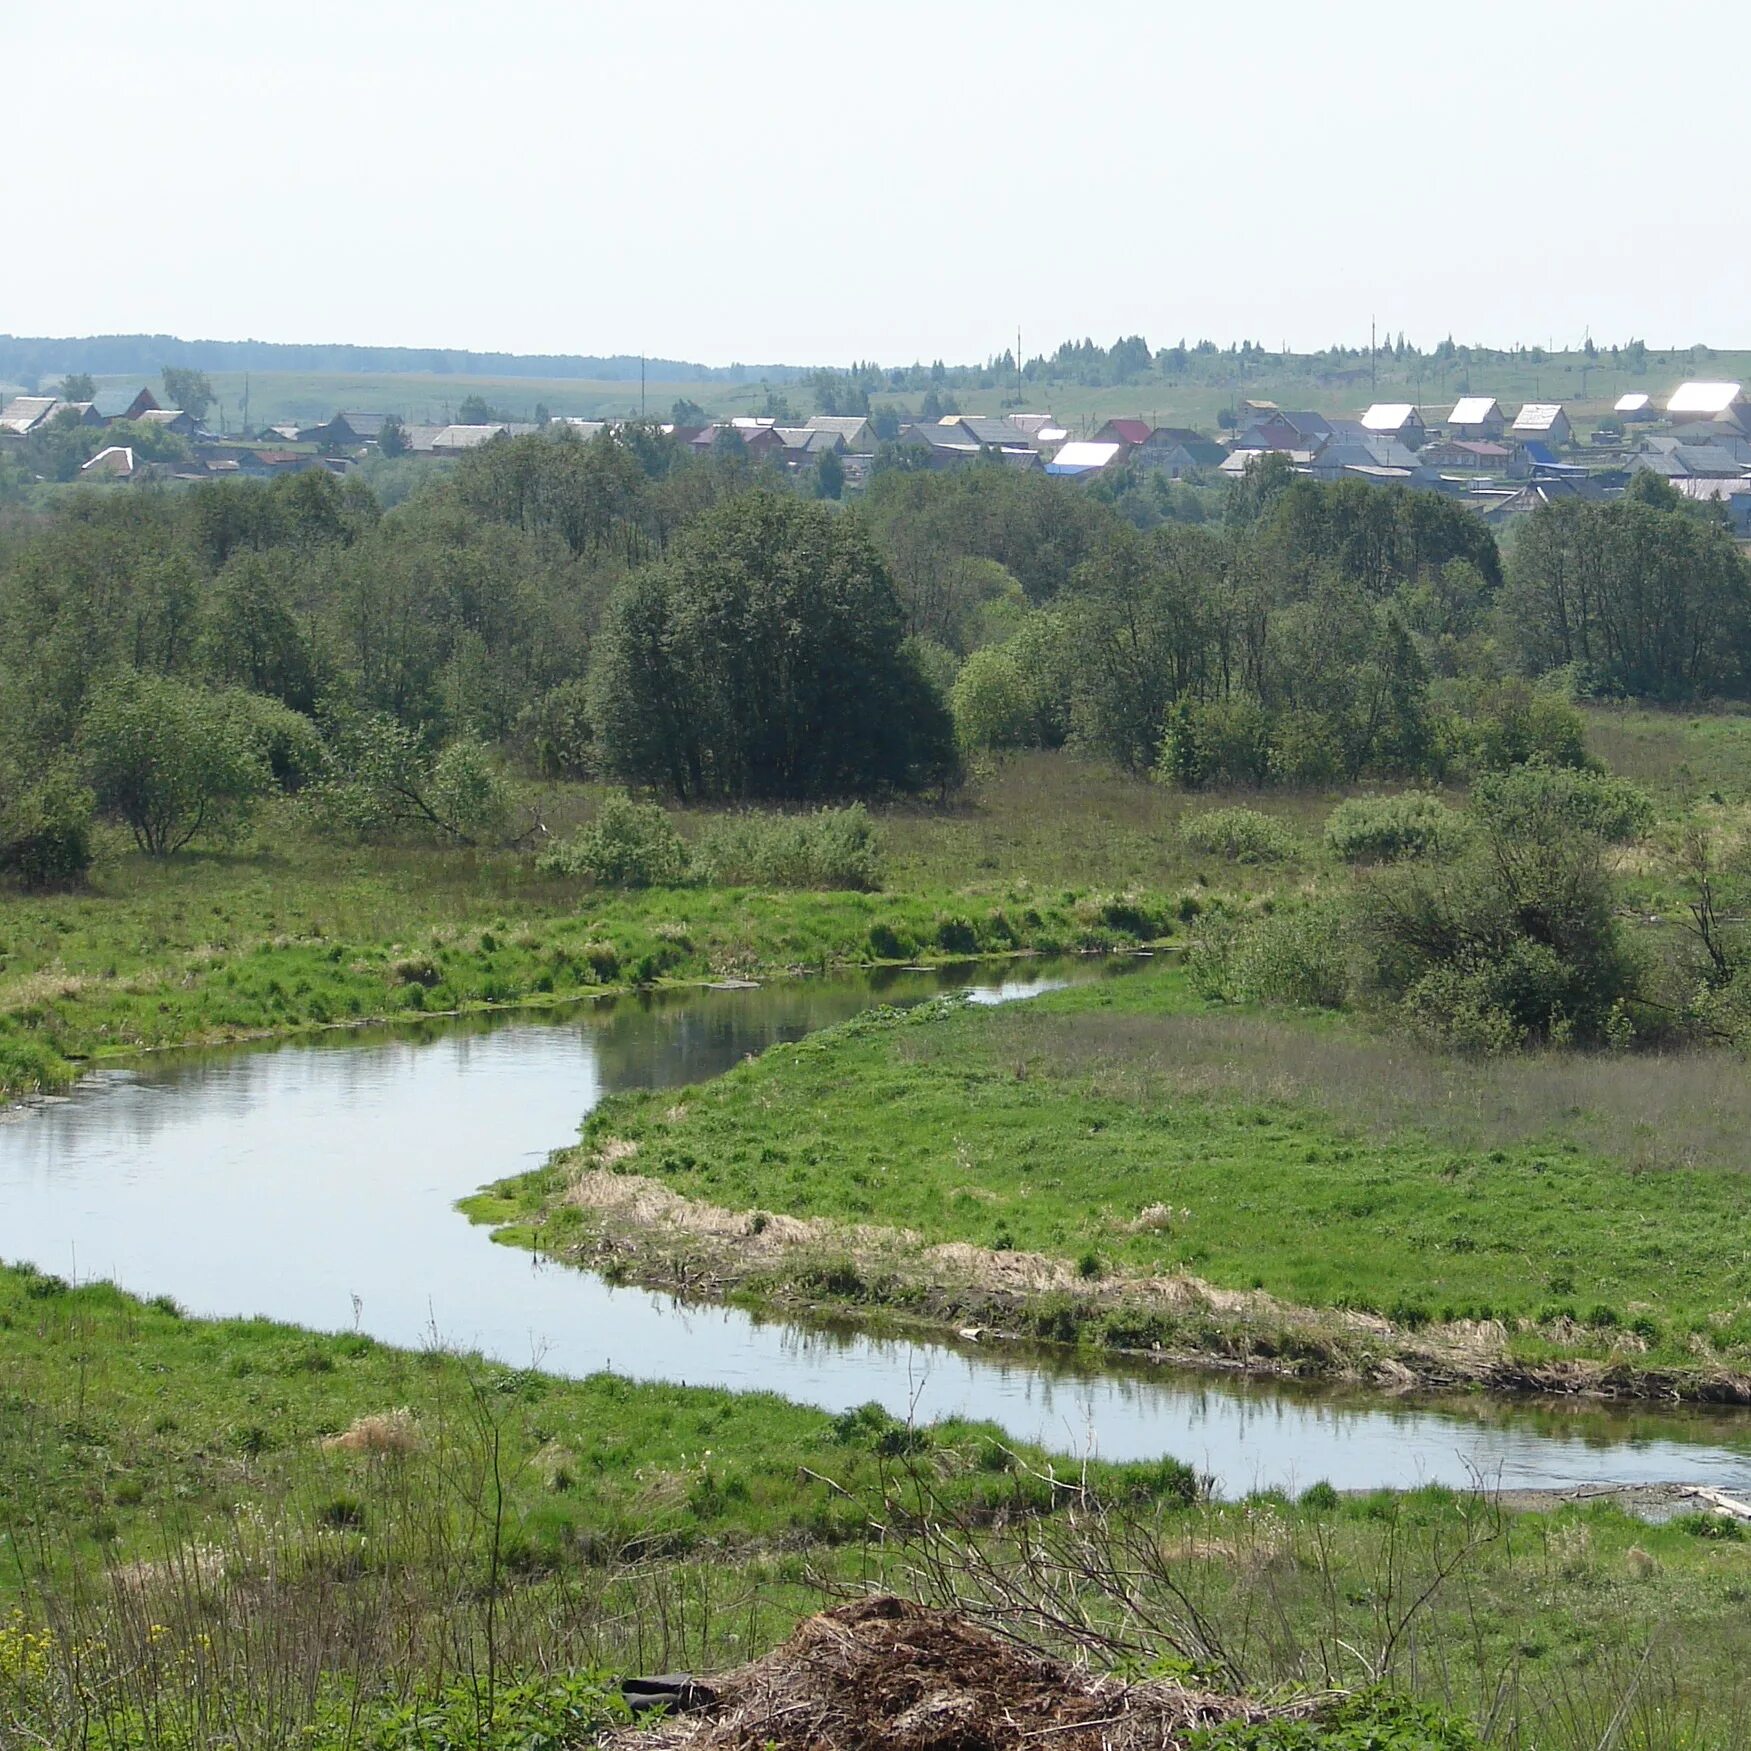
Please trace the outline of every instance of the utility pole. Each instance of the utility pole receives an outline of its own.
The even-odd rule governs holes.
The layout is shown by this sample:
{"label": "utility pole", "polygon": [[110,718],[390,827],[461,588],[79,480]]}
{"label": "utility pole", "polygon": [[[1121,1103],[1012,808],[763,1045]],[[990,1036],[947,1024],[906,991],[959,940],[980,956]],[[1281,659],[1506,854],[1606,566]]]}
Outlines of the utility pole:
{"label": "utility pole", "polygon": [[250,384],[249,375],[246,370],[243,397],[243,429],[246,434],[250,428]]}
{"label": "utility pole", "polygon": [[1376,331],[1375,319],[1371,316],[1370,331],[1370,372],[1371,392],[1377,388],[1377,368],[1376,364],[1377,354]]}
{"label": "utility pole", "polygon": [[646,356],[641,352],[640,368],[640,416],[641,422],[645,419],[646,407]]}
{"label": "utility pole", "polygon": [[1015,360],[1017,375],[1017,397],[1016,404],[1018,409],[1024,405],[1022,357],[1022,331],[1018,323],[1016,338],[1016,347]]}

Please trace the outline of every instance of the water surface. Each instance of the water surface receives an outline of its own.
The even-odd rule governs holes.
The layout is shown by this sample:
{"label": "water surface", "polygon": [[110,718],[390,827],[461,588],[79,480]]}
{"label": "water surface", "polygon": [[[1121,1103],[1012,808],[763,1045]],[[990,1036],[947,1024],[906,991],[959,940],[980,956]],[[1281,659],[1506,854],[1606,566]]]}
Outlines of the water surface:
{"label": "water surface", "polygon": [[[356,1328],[400,1346],[442,1341],[521,1366],[766,1390],[836,1410],[876,1399],[898,1415],[976,1414],[1062,1451],[1128,1459],[1172,1453],[1209,1471],[1229,1493],[1329,1479],[1345,1487],[1496,1481],[1515,1487],[1680,1480],[1751,1486],[1751,1424],[1732,1412],[1466,1401],[1405,1401],[1362,1392],[1247,1382],[1031,1350],[909,1341],[695,1306],[496,1246],[452,1209],[456,1198],[534,1164],[575,1137],[581,1117],[612,1090],[700,1081],[779,1040],[795,1039],[880,1001],[911,1001],[970,981],[965,969],[635,997],[210,1053],[166,1055],[88,1077],[65,1101],[17,1110],[0,1127],[0,1256],[85,1279],[107,1277],[140,1294],[169,1294],[197,1315],[259,1315],[329,1331]],[[1013,1000],[1070,980],[1116,975],[1118,965],[1082,962],[971,974],[980,1001]]]}

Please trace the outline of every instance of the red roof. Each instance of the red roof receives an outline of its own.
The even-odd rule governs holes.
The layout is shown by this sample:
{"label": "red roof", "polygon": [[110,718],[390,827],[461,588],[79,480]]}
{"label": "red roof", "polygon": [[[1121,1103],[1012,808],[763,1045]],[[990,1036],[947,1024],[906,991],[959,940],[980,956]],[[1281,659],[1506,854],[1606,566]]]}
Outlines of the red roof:
{"label": "red roof", "polygon": [[1116,441],[1135,446],[1143,444],[1150,437],[1152,428],[1149,422],[1141,419],[1116,418],[1108,420],[1102,430],[1109,441]]}

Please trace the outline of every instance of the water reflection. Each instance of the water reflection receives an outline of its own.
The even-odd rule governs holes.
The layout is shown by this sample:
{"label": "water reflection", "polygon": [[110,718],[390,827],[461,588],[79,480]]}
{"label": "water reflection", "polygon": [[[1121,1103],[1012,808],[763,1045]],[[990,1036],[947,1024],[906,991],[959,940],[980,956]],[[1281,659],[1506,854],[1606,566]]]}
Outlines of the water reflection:
{"label": "water reflection", "polygon": [[1171,1452],[1215,1474],[1229,1491],[1330,1478],[1344,1486],[1466,1483],[1479,1474],[1517,1485],[1703,1480],[1734,1488],[1751,1480],[1744,1425],[1732,1413],[1416,1400],[1180,1375],[1143,1365],[1095,1371],[1078,1357],[1004,1347],[931,1345],[834,1325],[807,1327],[719,1307],[690,1307],[493,1246],[450,1207],[479,1184],[544,1158],[607,1091],[700,1080],[777,1041],[795,1039],[880,1000],[909,1002],[968,984],[990,1002],[1120,970],[1085,960],[1000,974],[960,969],[607,1000],[562,1010],[477,1017],[259,1048],[147,1060],[137,1071],[93,1076],[67,1102],[41,1107],[0,1128],[0,1255],[175,1298],[199,1314],[259,1314],[323,1329],[358,1326],[391,1343],[418,1344],[436,1337],[521,1365],[766,1389],[837,1410],[875,1398],[897,1413],[976,1414],[1063,1450],[1132,1458]]}

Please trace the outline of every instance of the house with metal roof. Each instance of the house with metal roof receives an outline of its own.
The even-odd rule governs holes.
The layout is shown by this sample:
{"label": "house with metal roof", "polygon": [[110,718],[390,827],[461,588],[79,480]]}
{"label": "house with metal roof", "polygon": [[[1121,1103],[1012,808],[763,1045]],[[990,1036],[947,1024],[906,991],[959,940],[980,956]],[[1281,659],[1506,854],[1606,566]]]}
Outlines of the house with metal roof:
{"label": "house with metal roof", "polygon": [[79,471],[80,479],[112,478],[123,479],[133,478],[138,469],[135,452],[131,447],[111,445],[99,451],[82,464]]}
{"label": "house with metal roof", "polygon": [[1425,464],[1438,469],[1499,472],[1507,468],[1513,454],[1507,446],[1490,440],[1450,438],[1426,445],[1419,454]]}
{"label": "house with metal roof", "polygon": [[1427,428],[1415,404],[1403,403],[1375,403],[1363,415],[1360,423],[1369,434],[1393,437],[1410,449],[1417,449],[1425,439]]}
{"label": "house with metal roof", "polygon": [[1137,447],[1133,455],[1140,464],[1163,471],[1171,479],[1178,479],[1195,470],[1220,468],[1228,453],[1223,446],[1193,429],[1162,426],[1153,429],[1145,442]]}
{"label": "house with metal roof", "polygon": [[1116,463],[1128,448],[1119,441],[1070,441],[1061,446],[1050,463],[1046,464],[1045,471],[1048,475],[1077,478],[1086,477],[1100,472]]}
{"label": "house with metal roof", "polygon": [[1445,423],[1449,438],[1455,440],[1492,441],[1501,437],[1507,429],[1506,417],[1497,400],[1486,396],[1465,396],[1456,402]]}
{"label": "house with metal roof", "polygon": [[1689,382],[1679,386],[1668,399],[1666,412],[1675,427],[1690,424],[1715,426],[1740,432],[1751,430],[1751,410],[1747,406],[1740,384],[1723,382]]}
{"label": "house with metal roof", "polygon": [[193,416],[183,410],[154,407],[146,410],[138,416],[138,423],[152,425],[184,437],[194,438],[200,430],[198,423]]}
{"label": "house with metal roof", "polygon": [[46,427],[62,404],[57,396],[36,396],[27,395],[14,397],[0,406],[0,436],[23,437]]}
{"label": "house with metal roof", "polygon": [[1652,420],[1658,416],[1651,395],[1646,392],[1630,392],[1619,397],[1614,405],[1613,412],[1617,419],[1626,424]]}
{"label": "house with metal roof", "polygon": [[846,416],[815,414],[803,423],[808,430],[836,432],[847,450],[873,450],[875,443],[874,432],[867,417],[858,415]]}
{"label": "house with metal roof", "polygon": [[1521,441],[1534,440],[1560,447],[1569,445],[1573,440],[1573,428],[1561,403],[1531,403],[1522,406],[1508,434]]}
{"label": "house with metal roof", "polygon": [[1111,418],[1106,421],[1092,437],[1095,442],[1115,442],[1133,448],[1147,442],[1152,430],[1149,422],[1140,418]]}
{"label": "house with metal roof", "polygon": [[1333,437],[1334,425],[1324,416],[1313,412],[1277,410],[1261,422],[1249,425],[1236,441],[1235,448],[1287,453],[1316,452]]}

